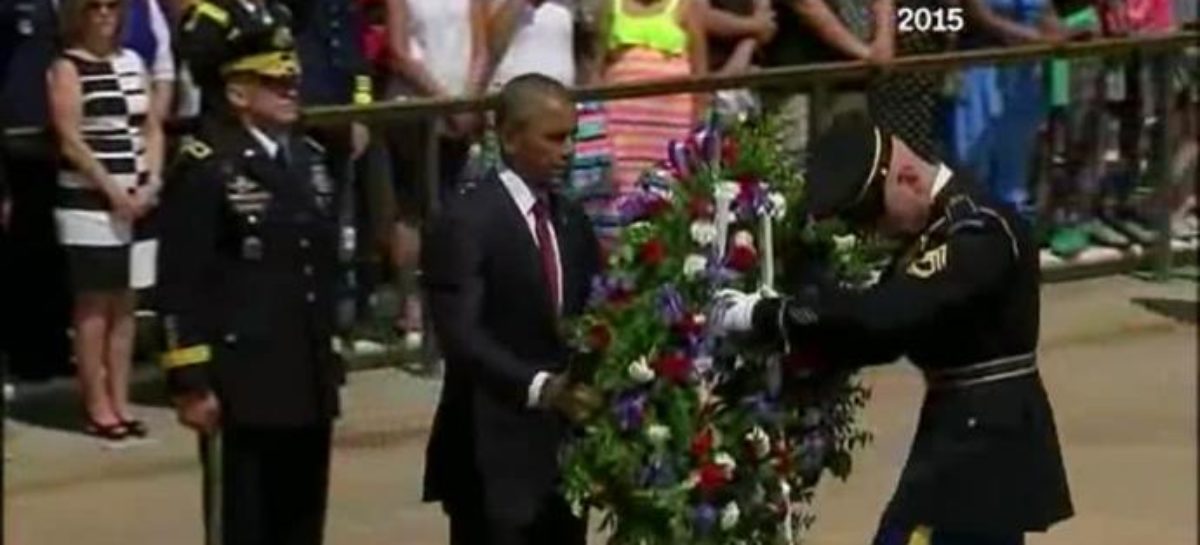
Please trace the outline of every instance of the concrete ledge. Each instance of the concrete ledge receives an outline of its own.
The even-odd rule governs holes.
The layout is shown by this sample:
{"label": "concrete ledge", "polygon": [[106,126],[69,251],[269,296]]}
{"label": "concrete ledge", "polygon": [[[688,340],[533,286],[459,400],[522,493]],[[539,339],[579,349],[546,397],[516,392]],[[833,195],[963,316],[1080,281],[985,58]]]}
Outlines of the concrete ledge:
{"label": "concrete ledge", "polygon": [[[1155,267],[1155,256],[1136,245],[1126,251],[1109,248],[1097,248],[1089,249],[1073,260],[1065,261],[1051,255],[1043,250],[1041,257],[1043,283],[1055,283],[1128,273],[1143,269]],[[1172,266],[1195,265],[1197,261],[1198,247],[1194,244],[1189,246],[1173,245],[1171,260]]]}

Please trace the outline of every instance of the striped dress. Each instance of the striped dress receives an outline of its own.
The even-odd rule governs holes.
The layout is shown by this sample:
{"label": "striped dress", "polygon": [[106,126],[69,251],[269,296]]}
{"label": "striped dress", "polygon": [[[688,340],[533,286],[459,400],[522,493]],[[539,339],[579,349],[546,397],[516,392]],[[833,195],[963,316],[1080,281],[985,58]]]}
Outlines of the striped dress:
{"label": "striped dress", "polygon": [[[140,219],[135,224],[116,218],[106,195],[67,161],[61,168],[58,179],[58,200],[55,211],[59,239],[66,249],[70,277],[75,292],[110,291],[148,288],[154,284],[157,243],[150,235],[148,218]],[[69,49],[61,55],[76,68],[80,82],[82,115],[80,128],[84,141],[115,182],[130,192],[149,182],[142,126],[149,107],[146,68],[136,52],[126,49],[104,59],[79,49]]]}
{"label": "striped dress", "polygon": [[[666,159],[669,141],[686,139],[691,129],[695,115],[693,99],[688,93],[611,101],[606,105],[608,129],[614,165],[613,180],[618,193],[626,193],[634,189],[641,174]],[[663,51],[645,43],[621,43],[619,50],[604,74],[605,84],[615,85],[653,80],[687,77],[691,74],[691,67],[686,51],[677,54]],[[680,0],[666,0],[661,17],[672,24],[679,25],[675,19]],[[613,0],[616,16],[636,19],[647,16],[625,15],[621,0]]]}

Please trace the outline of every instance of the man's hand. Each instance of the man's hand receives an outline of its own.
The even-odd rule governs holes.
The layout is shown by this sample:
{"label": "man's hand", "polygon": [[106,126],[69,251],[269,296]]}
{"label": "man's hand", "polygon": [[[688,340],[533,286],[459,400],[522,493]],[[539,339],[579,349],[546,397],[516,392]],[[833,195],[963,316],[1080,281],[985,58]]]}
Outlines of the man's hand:
{"label": "man's hand", "polygon": [[206,434],[211,433],[217,429],[220,424],[220,406],[218,400],[212,392],[206,392],[195,394],[189,394],[177,397],[174,400],[178,420],[182,424],[198,432]]}
{"label": "man's hand", "polygon": [[761,298],[759,293],[748,294],[733,290],[721,290],[715,296],[708,323],[713,333],[718,336],[725,336],[732,333],[743,333],[750,332],[753,327],[753,310]]}
{"label": "man's hand", "polygon": [[575,424],[584,422],[603,406],[603,400],[600,394],[593,389],[585,385],[571,382],[567,373],[553,375],[544,383],[540,398],[542,407],[557,410]]}

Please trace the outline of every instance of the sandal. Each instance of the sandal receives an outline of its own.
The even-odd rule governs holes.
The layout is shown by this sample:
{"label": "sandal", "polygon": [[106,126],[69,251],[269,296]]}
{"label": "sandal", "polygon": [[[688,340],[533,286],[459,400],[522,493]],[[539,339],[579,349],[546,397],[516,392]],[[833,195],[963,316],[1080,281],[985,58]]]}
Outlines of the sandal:
{"label": "sandal", "polygon": [[105,425],[100,424],[90,420],[83,430],[85,434],[98,438],[110,441],[121,441],[129,437],[130,431],[124,423],[120,423]]}
{"label": "sandal", "polygon": [[148,428],[144,422],[135,418],[134,419],[122,420],[122,424],[126,430],[128,435],[137,438],[144,438],[148,436]]}

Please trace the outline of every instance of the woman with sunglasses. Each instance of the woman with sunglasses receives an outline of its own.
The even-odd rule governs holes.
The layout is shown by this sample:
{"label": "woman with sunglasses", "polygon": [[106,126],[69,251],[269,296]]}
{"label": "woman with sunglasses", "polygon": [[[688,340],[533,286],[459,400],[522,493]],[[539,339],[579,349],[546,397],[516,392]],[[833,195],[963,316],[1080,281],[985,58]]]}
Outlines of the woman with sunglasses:
{"label": "woman with sunglasses", "polygon": [[124,0],[64,0],[61,10],[64,49],[49,70],[48,79],[52,121],[62,156],[55,213],[60,242],[65,246],[69,276],[75,299],[73,308],[74,356],[86,408],[88,433],[113,442],[146,435],[146,427],[129,412],[128,385],[135,331],[135,290],[153,286],[157,244],[149,235],[148,223],[160,189],[163,139],[160,121],[150,103],[150,77],[137,52],[119,47]]}

